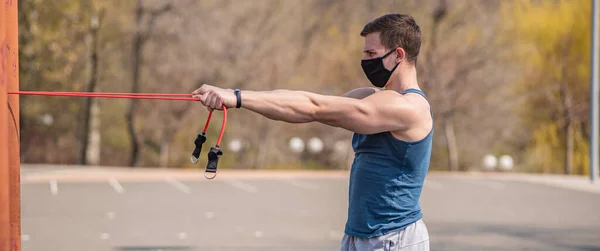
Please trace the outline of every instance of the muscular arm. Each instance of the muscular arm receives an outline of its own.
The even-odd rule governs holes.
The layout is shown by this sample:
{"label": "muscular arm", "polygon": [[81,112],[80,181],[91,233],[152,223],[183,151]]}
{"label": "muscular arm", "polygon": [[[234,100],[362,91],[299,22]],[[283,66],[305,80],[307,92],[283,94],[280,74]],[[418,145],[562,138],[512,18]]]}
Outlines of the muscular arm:
{"label": "muscular arm", "polygon": [[270,119],[292,123],[299,123],[318,122],[363,134],[371,134],[386,131],[396,131],[406,129],[417,117],[414,107],[402,97],[391,91],[380,91],[358,100],[354,98],[323,95],[301,91],[276,90],[278,91],[242,91],[242,104],[243,108],[253,111]]}

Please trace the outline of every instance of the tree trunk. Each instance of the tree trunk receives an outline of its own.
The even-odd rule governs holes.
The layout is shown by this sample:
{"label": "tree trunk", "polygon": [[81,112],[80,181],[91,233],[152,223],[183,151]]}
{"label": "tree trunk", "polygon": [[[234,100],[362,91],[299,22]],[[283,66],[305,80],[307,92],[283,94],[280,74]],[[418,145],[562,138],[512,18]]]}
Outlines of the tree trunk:
{"label": "tree trunk", "polygon": [[453,122],[451,118],[452,117],[447,117],[444,121],[445,132],[445,136],[447,143],[448,156],[448,160],[449,170],[452,171],[458,171],[458,163],[459,161],[458,150]]}
{"label": "tree trunk", "polygon": [[573,151],[574,146],[572,113],[571,111],[572,107],[571,104],[572,102],[567,84],[566,77],[563,75],[566,74],[566,67],[564,64],[562,68],[563,74],[560,85],[560,95],[562,99],[563,105],[563,114],[565,122],[563,128],[565,136],[565,144],[566,142],[565,151],[564,174],[568,175],[572,173],[573,167]]}
{"label": "tree trunk", "polygon": [[271,139],[270,134],[270,121],[263,121],[262,124],[259,135],[263,135],[259,138],[259,146],[255,160],[253,164],[253,169],[263,169],[265,164],[267,161],[267,159],[269,152],[271,144],[270,143]]}
{"label": "tree trunk", "polygon": [[573,166],[574,134],[573,136],[574,132],[572,123],[569,119],[565,128],[566,140],[565,165],[565,169],[564,171],[566,175],[572,174]]}
{"label": "tree trunk", "polygon": [[[142,32],[142,18],[145,11],[142,5],[142,1],[138,0],[137,2],[135,14],[136,24],[136,29],[133,40],[132,53],[132,64],[133,68],[132,73],[132,78],[131,93],[139,93],[139,81],[140,69],[142,62],[142,49],[149,36],[152,31],[155,20],[161,14],[171,10],[172,7],[171,2],[158,10],[152,12],[151,11],[146,30]],[[135,129],[135,118],[134,118],[137,105],[136,99],[131,99],[127,108],[126,115],[127,128],[131,144],[131,153],[129,166],[134,167],[138,165],[140,149],[139,138]]]}
{"label": "tree trunk", "polygon": [[[259,141],[260,143],[256,158],[254,162],[254,169],[262,169],[267,162],[271,145],[272,147],[272,127],[271,125],[272,121],[267,119],[263,119],[263,120],[259,135],[260,135]],[[267,89],[274,89],[278,80],[279,75],[278,68],[277,64],[273,64],[273,66],[271,69],[271,74],[270,78],[267,83]]]}
{"label": "tree trunk", "polygon": [[93,99],[92,103],[90,123],[91,124],[89,137],[89,141],[87,147],[86,158],[87,164],[92,165],[100,165],[101,141],[100,125],[99,110],[99,106],[97,101]]}
{"label": "tree trunk", "polygon": [[[77,164],[84,165],[88,163],[87,158],[87,154],[89,145],[90,129],[91,124],[90,122],[91,118],[92,102],[96,102],[91,98],[86,98],[85,100],[83,114],[83,127],[80,133],[80,150],[78,158]],[[91,51],[90,56],[90,78],[88,84],[86,88],[86,92],[94,92],[96,87],[97,79],[98,66],[97,39],[98,27],[92,27],[90,31],[90,36],[91,42],[90,47]]]}
{"label": "tree trunk", "polygon": [[[138,0],[136,10],[136,21],[137,29],[133,38],[132,57],[132,78],[131,93],[137,93],[139,89],[139,75],[141,59],[141,51],[143,44],[143,38],[140,30],[141,26],[140,22],[142,17],[143,11],[141,4],[141,0]],[[137,105],[136,99],[130,99],[126,112],[126,120],[129,138],[130,140],[130,160],[128,165],[131,167],[137,166],[139,155],[139,143],[137,134],[135,129],[134,120],[135,109]]]}
{"label": "tree trunk", "polygon": [[163,167],[168,167],[169,161],[169,154],[172,135],[172,130],[170,126],[166,126],[163,131],[163,135],[160,146],[160,166]]}
{"label": "tree trunk", "polygon": [[[564,174],[568,175],[572,173],[573,167],[573,147],[574,149],[573,126],[572,101],[567,81],[567,77],[568,71],[567,69],[568,63],[564,61],[561,65],[561,70],[560,89],[560,95],[563,107],[563,114],[565,122],[564,124],[565,144],[565,153]],[[566,44],[564,47],[562,55],[566,57],[568,53],[568,48],[570,48],[571,41],[571,37],[567,37]]]}
{"label": "tree trunk", "polygon": [[445,0],[440,0],[437,7],[432,14],[433,23],[431,27],[431,34],[429,42],[430,43],[429,48],[426,53],[427,65],[427,71],[429,74],[427,81],[423,83],[423,90],[429,90],[429,88],[435,88],[436,82],[436,77],[434,61],[433,55],[435,54],[435,50],[437,46],[437,29],[441,21],[447,13],[447,6]]}
{"label": "tree trunk", "polygon": [[[129,166],[134,167],[137,165],[139,152],[139,144],[138,139],[135,128],[134,121],[134,117],[135,109],[137,105],[136,99],[130,99],[127,107],[126,114],[126,118],[128,133],[130,141],[131,146],[130,151],[130,159]],[[137,34],[134,39],[133,56],[133,71],[131,91],[133,93],[137,93],[139,89],[139,68],[141,45],[141,39]]]}

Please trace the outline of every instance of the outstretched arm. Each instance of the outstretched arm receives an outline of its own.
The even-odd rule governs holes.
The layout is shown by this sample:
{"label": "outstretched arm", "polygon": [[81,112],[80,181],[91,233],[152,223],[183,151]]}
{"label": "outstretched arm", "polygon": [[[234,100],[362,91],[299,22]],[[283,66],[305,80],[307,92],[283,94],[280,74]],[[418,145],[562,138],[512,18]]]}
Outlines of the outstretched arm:
{"label": "outstretched arm", "polygon": [[[243,90],[242,95],[242,107],[262,115],[270,119],[292,123],[299,123],[318,122],[363,134],[370,134],[387,131],[395,131],[407,129],[418,118],[414,107],[401,96],[391,91],[380,91],[360,100],[344,97],[323,95],[302,91],[283,90],[269,91],[251,91]],[[236,107],[236,98],[233,91],[205,85],[192,93],[200,98],[202,103],[210,108],[219,109],[223,103],[227,108]]]}

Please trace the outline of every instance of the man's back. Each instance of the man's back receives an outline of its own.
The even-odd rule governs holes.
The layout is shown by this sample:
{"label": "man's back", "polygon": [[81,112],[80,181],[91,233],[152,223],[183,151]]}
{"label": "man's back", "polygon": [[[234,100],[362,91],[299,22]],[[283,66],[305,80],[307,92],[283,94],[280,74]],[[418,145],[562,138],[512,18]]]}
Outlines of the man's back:
{"label": "man's back", "polygon": [[[419,200],[425,176],[428,170],[432,144],[433,128],[426,136],[418,141],[409,142],[397,139],[389,132],[385,132],[367,135],[355,133],[352,140],[352,145],[355,152],[355,158],[352,166],[350,178],[348,218],[345,231],[349,235],[364,238],[371,238],[384,235],[390,232],[400,230],[422,218]],[[408,89],[400,94],[415,93],[425,96],[421,91],[414,89]]]}

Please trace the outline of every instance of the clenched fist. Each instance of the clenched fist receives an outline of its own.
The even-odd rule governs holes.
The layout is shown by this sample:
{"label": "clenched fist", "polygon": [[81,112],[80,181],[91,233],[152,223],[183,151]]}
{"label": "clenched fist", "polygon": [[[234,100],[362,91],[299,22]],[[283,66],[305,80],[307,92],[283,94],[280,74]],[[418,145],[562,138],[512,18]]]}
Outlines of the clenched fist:
{"label": "clenched fist", "polygon": [[207,107],[209,111],[216,110],[221,110],[223,104],[228,108],[235,107],[237,102],[235,94],[232,89],[225,89],[209,85],[203,85],[196,90],[192,92],[193,97],[200,99],[201,103]]}

